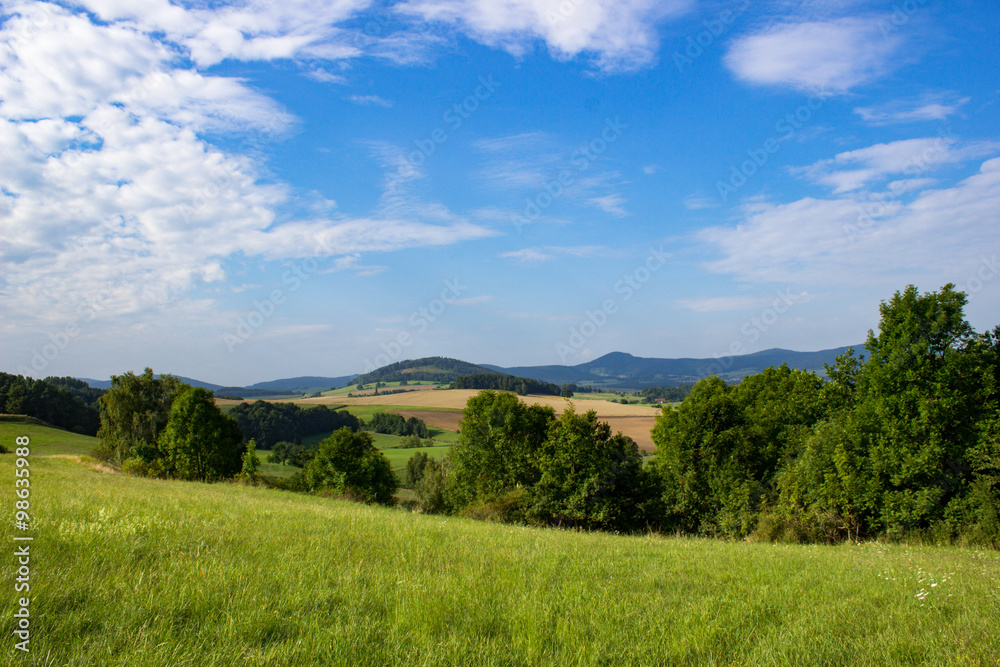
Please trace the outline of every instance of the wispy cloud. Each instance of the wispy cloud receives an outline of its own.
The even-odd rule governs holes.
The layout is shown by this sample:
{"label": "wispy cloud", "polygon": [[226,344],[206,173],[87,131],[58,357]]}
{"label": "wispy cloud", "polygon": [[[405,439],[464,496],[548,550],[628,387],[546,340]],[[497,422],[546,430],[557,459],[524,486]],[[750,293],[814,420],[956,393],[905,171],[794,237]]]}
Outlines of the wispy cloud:
{"label": "wispy cloud", "polygon": [[394,104],[391,100],[386,100],[376,95],[354,95],[348,97],[349,101],[359,105],[374,106],[379,106],[387,108],[391,108]]}
{"label": "wispy cloud", "polygon": [[818,21],[791,21],[774,24],[735,40],[724,57],[725,64],[737,78],[750,84],[783,86],[824,93],[844,93],[860,85],[875,80],[894,67],[905,42],[899,34],[883,34],[875,18],[845,17]]}
{"label": "wispy cloud", "polygon": [[853,110],[867,123],[878,126],[884,125],[931,121],[945,121],[951,116],[958,114],[963,106],[969,102],[970,98],[958,98],[953,94],[926,95],[917,100],[898,101],[873,107],[858,107]]}
{"label": "wispy cloud", "polygon": [[[976,142],[961,144],[954,138],[939,136],[896,141],[840,153],[831,159],[819,161],[805,168],[793,169],[793,173],[801,174],[813,181],[832,188],[836,194],[856,190],[898,175],[906,175],[916,179],[941,166],[989,156],[1000,148],[1000,142]],[[914,190],[914,182],[900,183],[907,190]]]}
{"label": "wispy cloud", "polygon": [[701,197],[694,195],[690,195],[683,200],[684,206],[690,210],[699,210],[718,207],[720,204],[718,200],[713,198]]}
{"label": "wispy cloud", "polygon": [[1000,224],[1000,157],[983,162],[979,172],[950,186],[920,191],[911,201],[873,199],[846,195],[830,199],[807,198],[784,204],[756,203],[735,226],[715,226],[698,235],[717,250],[721,256],[706,265],[709,270],[734,276],[748,282],[775,282],[796,285],[846,286],[851,285],[897,289],[901,280],[919,282],[922,277],[937,285],[943,276],[952,276],[959,281],[996,247],[996,230]]}
{"label": "wispy cloud", "polygon": [[526,248],[520,250],[503,253],[499,256],[523,263],[538,263],[552,260],[561,257],[577,257],[608,256],[616,252],[604,246],[543,246]]}
{"label": "wispy cloud", "polygon": [[588,200],[588,203],[599,208],[609,214],[616,217],[624,217],[628,214],[623,205],[627,202],[624,198],[616,194],[612,194],[599,197],[595,197]]}
{"label": "wispy cloud", "polygon": [[[740,311],[760,309],[771,305],[775,300],[774,294],[760,296],[733,296],[686,298],[677,300],[678,305],[686,309],[699,313]],[[790,294],[786,295],[796,303],[801,303],[809,300],[809,295],[805,292],[798,294]]]}
{"label": "wispy cloud", "polygon": [[[474,145],[483,158],[483,165],[473,175],[490,188],[524,198],[530,202],[542,196],[550,204],[557,200],[599,209],[616,217],[628,215],[624,205],[628,202],[619,190],[623,180],[619,172],[599,169],[599,162],[587,163],[587,170],[582,172],[578,166],[580,156],[575,145],[546,133],[538,131],[479,140]],[[551,211],[546,207],[546,219]]]}

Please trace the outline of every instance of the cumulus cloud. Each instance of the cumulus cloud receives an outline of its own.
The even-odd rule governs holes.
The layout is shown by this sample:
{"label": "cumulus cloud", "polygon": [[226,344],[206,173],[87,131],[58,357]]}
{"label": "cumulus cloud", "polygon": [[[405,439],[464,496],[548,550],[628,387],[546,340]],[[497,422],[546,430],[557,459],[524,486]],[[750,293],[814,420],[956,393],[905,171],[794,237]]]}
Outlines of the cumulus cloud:
{"label": "cumulus cloud", "polygon": [[[326,210],[304,218],[289,215],[293,198],[289,186],[264,179],[265,166],[253,157],[263,144],[281,137],[296,119],[275,102],[236,79],[210,75],[190,67],[226,57],[267,58],[303,53],[335,34],[322,28],[364,3],[248,3],[237,8],[185,9],[166,2],[129,3],[106,0],[85,5],[102,21],[47,3],[11,4],[0,32],[0,219],[0,257],[6,266],[0,287],[5,309],[22,313],[21,321],[66,322],[98,294],[114,293],[114,299],[103,299],[105,313],[120,315],[154,310],[173,298],[171,317],[211,317],[211,299],[190,300],[190,290],[224,280],[233,257],[257,257],[274,260],[313,256],[336,258],[423,245],[447,245],[492,234],[488,229],[435,204],[408,197],[404,186],[414,177],[389,174],[381,204],[367,216],[348,217]],[[227,133],[243,139],[234,153],[222,150],[205,139],[205,133]],[[231,27],[240,37],[214,39]],[[215,44],[213,56],[199,40]]]}
{"label": "cumulus cloud", "polygon": [[659,46],[655,25],[660,21],[684,14],[695,5],[691,0],[511,0],[504,2],[489,0],[410,0],[397,6],[398,10],[419,17],[424,20],[452,25],[484,44],[499,47],[519,56],[529,51],[537,40],[544,42],[554,57],[566,60],[582,54],[592,55],[598,67],[608,70],[628,69],[648,64],[654,60]]}
{"label": "cumulus cloud", "polygon": [[901,35],[883,34],[876,19],[846,17],[826,20],[781,22],[741,37],[734,41],[724,57],[725,66],[740,80],[757,85],[774,85],[824,93],[841,93],[874,80],[893,68],[905,43]]}

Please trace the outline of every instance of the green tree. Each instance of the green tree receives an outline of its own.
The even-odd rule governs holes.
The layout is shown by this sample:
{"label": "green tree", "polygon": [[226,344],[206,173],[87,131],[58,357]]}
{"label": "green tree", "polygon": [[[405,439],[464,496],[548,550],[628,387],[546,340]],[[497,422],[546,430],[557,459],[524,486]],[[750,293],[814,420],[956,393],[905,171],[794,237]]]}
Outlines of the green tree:
{"label": "green tree", "polygon": [[621,433],[613,434],[608,423],[599,421],[594,410],[578,416],[570,405],[550,426],[547,437],[538,456],[540,479],[529,492],[533,504],[528,513],[533,520],[551,524],[562,524],[612,530],[628,530],[659,523],[659,514],[653,510],[660,505],[660,491],[655,478],[643,469],[641,455],[635,442]]}
{"label": "green tree", "polygon": [[256,452],[256,442],[252,439],[246,444],[246,450],[242,457],[242,469],[240,475],[241,478],[253,484],[257,484],[260,465],[260,460]]}
{"label": "green tree", "polygon": [[870,331],[866,345],[871,357],[858,372],[851,425],[855,437],[847,443],[845,475],[872,481],[865,485],[857,484],[858,500],[867,513],[873,531],[877,526],[892,534],[901,534],[909,529],[926,527],[932,522],[945,517],[949,503],[959,501],[967,490],[968,452],[976,445],[985,408],[996,402],[992,369],[983,365],[981,341],[964,317],[965,295],[949,283],[938,292],[920,294],[912,284],[880,306],[879,334]]}
{"label": "green tree", "polygon": [[355,433],[345,427],[335,432],[320,444],[313,459],[307,465],[304,472],[306,487],[313,491],[329,490],[335,493],[353,496],[365,502],[391,505],[395,503],[394,493],[399,484],[388,460],[373,444],[372,435],[363,431]]}
{"label": "green tree", "polygon": [[244,449],[242,433],[235,419],[223,414],[215,404],[212,392],[202,388],[190,387],[173,401],[167,423],[160,437],[159,449],[164,459],[167,473],[180,479],[208,481],[232,477],[240,471]]}
{"label": "green tree", "polygon": [[412,488],[421,480],[424,475],[428,462],[432,460],[426,453],[420,452],[416,452],[407,462],[404,481],[405,486]]}
{"label": "green tree", "polygon": [[553,408],[536,405],[526,406],[513,393],[485,390],[468,400],[461,423],[459,442],[452,448],[449,481],[449,500],[456,511],[472,502],[498,496],[519,486],[529,487],[535,484],[539,477],[536,455],[546,437],[548,426],[555,416]]}
{"label": "green tree", "polygon": [[167,375],[156,378],[150,368],[146,368],[143,374],[138,376],[131,372],[118,376],[112,376],[112,385],[99,400],[101,426],[98,432],[99,450],[112,462],[119,465],[134,456],[147,463],[163,458],[159,447],[159,438],[168,421],[173,400],[188,387],[175,377]]}
{"label": "green tree", "polygon": [[421,478],[415,483],[414,488],[420,503],[421,511],[430,514],[441,514],[447,511],[446,493],[450,469],[450,461],[447,459],[440,461],[429,459],[423,469]]}
{"label": "green tree", "polygon": [[652,433],[657,448],[656,462],[664,484],[664,495],[670,527],[684,531],[744,537],[754,530],[762,509],[777,499],[777,475],[787,460],[794,457],[811,427],[825,417],[827,412],[823,383],[815,374],[782,366],[748,377],[735,387],[714,376],[698,382],[678,409],[665,407]]}

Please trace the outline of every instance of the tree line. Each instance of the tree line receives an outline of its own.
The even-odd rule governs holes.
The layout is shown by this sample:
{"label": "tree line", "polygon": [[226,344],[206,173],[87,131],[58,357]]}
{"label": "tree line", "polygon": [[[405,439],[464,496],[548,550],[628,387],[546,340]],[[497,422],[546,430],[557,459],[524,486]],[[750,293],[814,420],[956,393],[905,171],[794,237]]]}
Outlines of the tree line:
{"label": "tree line", "polygon": [[360,420],[345,410],[335,411],[323,405],[307,408],[290,403],[272,403],[259,400],[252,403],[242,403],[234,407],[230,414],[237,422],[246,439],[254,439],[261,449],[270,450],[278,442],[301,444],[304,437],[322,433],[330,433],[346,426],[353,431],[360,429]]}
{"label": "tree line", "polygon": [[370,419],[363,422],[363,429],[379,433],[400,436],[414,436],[425,439],[430,437],[427,425],[423,420],[413,417],[405,418],[401,415],[393,412],[380,411],[374,413]]}
{"label": "tree line", "polygon": [[1000,329],[978,335],[964,318],[965,295],[949,284],[936,293],[920,294],[912,285],[882,304],[879,332],[868,332],[866,359],[849,350],[827,369],[828,383],[811,373],[771,368],[732,387],[715,377],[698,383],[679,408],[665,410],[653,432],[666,506],[665,528],[693,533],[741,537],[756,533],[762,539],[832,541],[880,536],[923,535],[937,541],[996,541],[1000,536]]}
{"label": "tree line", "polygon": [[614,530],[652,530],[734,538],[833,542],[846,539],[916,536],[937,541],[1000,543],[1000,328],[977,334],[963,317],[966,296],[949,284],[936,293],[921,294],[911,285],[881,305],[879,332],[869,331],[866,359],[848,351],[827,369],[827,381],[810,372],[774,366],[733,386],[715,376],[696,382],[679,407],[664,407],[651,436],[657,448],[653,461],[644,468],[635,444],[589,414],[576,415],[570,409],[557,417],[551,408],[522,405],[513,394],[485,391],[470,400],[464,414],[459,442],[446,460],[416,459],[407,471],[424,510],[544,525],[567,525]]}
{"label": "tree line", "polygon": [[[551,395],[557,396],[564,395],[563,388],[553,383],[498,373],[477,373],[456,378],[449,387],[455,389],[493,390],[513,392],[522,396],[530,394]],[[566,396],[571,397],[573,392],[567,389]]]}
{"label": "tree line", "polygon": [[635,442],[622,434],[613,434],[608,424],[598,420],[594,411],[576,415],[571,405],[558,416],[552,407],[524,404],[514,393],[485,390],[470,399],[464,411],[459,442],[443,462],[421,457],[408,466],[408,481],[413,484],[424,511],[505,521],[611,530],[637,530],[657,520],[659,502],[656,481],[651,471],[642,466],[642,457]]}
{"label": "tree line", "polygon": [[97,401],[104,391],[92,388],[86,382],[68,377],[62,378],[50,377],[43,380],[37,380],[24,376],[0,373],[0,413],[26,415],[42,420],[54,426],[82,434],[93,436],[97,434],[100,423]]}
{"label": "tree line", "polygon": [[[406,469],[424,511],[503,521],[621,531],[657,531],[735,538],[826,542],[884,536],[1000,544],[1000,328],[978,334],[964,318],[966,295],[950,286],[922,295],[912,285],[881,304],[879,330],[868,332],[866,359],[849,350],[826,369],[826,379],[805,371],[773,366],[734,385],[713,376],[695,384],[679,407],[664,407],[651,434],[658,451],[646,466],[634,441],[599,421],[592,410],[583,414],[522,403],[514,393],[485,389],[470,399],[464,411],[459,441],[443,461],[417,455]],[[208,391],[191,388],[168,376],[155,379],[150,368],[143,375],[117,376],[100,400],[100,441],[106,459],[143,474],[210,480],[255,472],[255,458],[236,419],[221,414]],[[331,432],[287,487],[391,505],[398,480],[369,433],[353,422]],[[282,414],[287,408],[261,408],[259,412]]]}

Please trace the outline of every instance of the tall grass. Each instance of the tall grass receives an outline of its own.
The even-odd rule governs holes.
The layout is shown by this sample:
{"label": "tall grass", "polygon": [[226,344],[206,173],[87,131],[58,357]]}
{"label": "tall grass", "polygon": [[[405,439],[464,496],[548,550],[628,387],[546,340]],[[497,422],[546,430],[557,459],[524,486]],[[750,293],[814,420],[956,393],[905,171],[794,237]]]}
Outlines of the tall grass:
{"label": "tall grass", "polygon": [[[143,479],[98,472],[76,461],[35,457],[32,462],[32,513],[35,518],[31,588],[32,652],[26,657],[13,650],[13,557],[3,568],[3,651],[10,664],[85,665],[671,665],[792,664],[796,665],[957,664],[996,665],[1000,657],[1000,556],[996,552],[878,545],[807,547],[654,537],[631,537],[524,528],[420,515],[265,489]],[[13,508],[13,456],[0,455],[0,506]]]}

